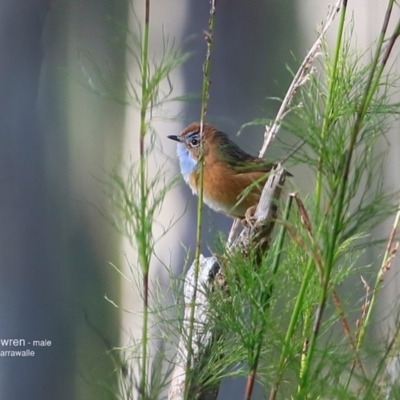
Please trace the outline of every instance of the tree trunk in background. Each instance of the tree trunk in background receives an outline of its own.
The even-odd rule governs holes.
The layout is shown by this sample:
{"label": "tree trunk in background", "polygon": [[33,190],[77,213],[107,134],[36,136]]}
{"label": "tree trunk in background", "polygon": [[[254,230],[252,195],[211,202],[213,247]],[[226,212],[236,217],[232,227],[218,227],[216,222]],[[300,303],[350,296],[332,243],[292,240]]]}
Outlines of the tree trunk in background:
{"label": "tree trunk in background", "polygon": [[[92,0],[84,2],[76,0],[47,2],[27,0],[4,0],[0,4],[0,252],[1,259],[0,300],[0,339],[16,338],[25,340],[26,345],[17,348],[0,346],[0,350],[35,350],[35,357],[0,357],[0,398],[14,400],[42,400],[99,399],[98,383],[110,379],[112,368],[111,361],[106,354],[103,340],[89,326],[85,318],[85,312],[90,322],[112,344],[117,344],[119,325],[114,309],[103,298],[105,293],[114,298],[119,296],[119,278],[107,264],[117,258],[116,242],[108,222],[95,207],[104,207],[103,181],[120,144],[124,110],[85,89],[78,82],[82,77],[78,49],[87,50],[100,59],[104,59],[119,67],[119,80],[112,82],[120,88],[124,65],[125,51],[106,40],[114,34],[112,24],[107,22],[107,17],[126,19],[127,3]],[[33,348],[32,340],[51,340],[51,346]]]}

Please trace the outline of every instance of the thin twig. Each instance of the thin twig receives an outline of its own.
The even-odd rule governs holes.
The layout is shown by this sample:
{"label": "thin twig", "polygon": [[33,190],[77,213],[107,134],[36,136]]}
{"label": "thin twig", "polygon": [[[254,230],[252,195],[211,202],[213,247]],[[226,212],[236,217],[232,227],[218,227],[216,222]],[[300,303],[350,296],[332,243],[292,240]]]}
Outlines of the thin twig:
{"label": "thin twig", "polygon": [[[283,244],[286,232],[287,221],[289,220],[290,212],[294,196],[289,194],[283,215],[283,221],[276,242],[276,246],[274,252],[274,258],[271,265],[271,278],[267,285],[267,289],[262,297],[261,304],[265,304],[264,309],[265,310],[269,309],[270,301],[273,291],[274,285],[274,277],[277,272],[281,255],[282,255]],[[259,329],[259,335],[254,352],[254,361],[250,369],[250,373],[247,379],[244,400],[250,400],[252,396],[260,360],[262,347],[264,343],[263,337],[264,339],[266,324],[266,318],[261,320],[261,325]]]}
{"label": "thin twig", "polygon": [[[187,330],[188,337],[186,345],[187,351],[186,376],[189,376],[191,366],[192,348],[192,337],[195,327],[194,328],[195,319],[194,321],[196,303],[197,291],[198,286],[197,281],[200,270],[200,259],[202,228],[203,202],[204,159],[204,155],[203,140],[200,143],[200,151],[198,164],[199,166],[198,195],[197,216],[196,243],[196,248],[194,266],[194,280],[193,291],[190,306],[190,314],[188,332]],[[209,95],[210,81],[209,75],[210,73],[210,62],[213,44],[213,35],[216,6],[216,0],[211,0],[208,31],[205,35],[205,39],[207,44],[207,49],[203,69],[203,80],[202,97],[200,123],[200,135],[203,135],[204,120],[205,120]],[[184,399],[189,399],[189,379],[184,380]]]}
{"label": "thin twig", "polygon": [[381,266],[378,272],[367,313],[360,328],[359,335],[357,343],[357,351],[361,346],[365,336],[367,327],[371,318],[373,309],[376,302],[377,296],[380,288],[383,282],[385,273],[390,269],[391,263],[397,252],[400,244],[400,240],[398,240],[394,243],[397,231],[400,225],[400,199],[399,201],[398,208],[392,228],[389,237],[385,253],[382,262]]}
{"label": "thin twig", "polygon": [[[299,68],[285,96],[272,125],[268,125],[265,127],[264,140],[262,147],[259,153],[259,157],[262,158],[265,154],[269,146],[269,145],[276,136],[280,128],[281,121],[289,112],[288,108],[294,96],[298,89],[306,80],[310,71],[312,63],[316,57],[323,38],[336,16],[340,9],[342,0],[338,0],[335,5],[328,14],[325,20],[320,33],[317,39],[307,54]],[[234,221],[229,234],[229,238],[232,238],[235,232],[236,228],[235,222]]]}
{"label": "thin twig", "polygon": [[[313,234],[311,221],[310,220],[306,208],[301,200],[300,196],[296,192],[295,197],[299,209],[300,217],[301,221],[305,228],[311,241],[312,248],[315,249],[312,251],[316,254],[314,258],[315,262],[319,275],[320,280],[322,286],[323,282],[324,271],[322,267],[321,252],[317,244],[317,242]],[[332,280],[330,283],[330,287],[332,294],[332,299],[340,319],[345,335],[347,338],[351,349],[355,351],[356,346],[344,311],[339,297],[335,289]],[[360,359],[356,356],[357,365],[358,364],[363,375],[365,376],[365,372]]]}
{"label": "thin twig", "polygon": [[[186,389],[190,399],[206,398],[215,399],[218,392],[217,390],[214,397],[207,397],[211,392],[214,393],[215,389],[203,390],[193,383],[191,378],[190,371],[196,369],[197,364],[201,364],[201,357],[205,349],[211,347],[213,336],[213,329],[204,329],[204,327],[209,326],[208,315],[208,300],[204,288],[211,288],[214,284],[215,275],[220,271],[220,266],[216,257],[210,257],[206,258],[200,255],[199,271],[196,278],[196,266],[194,262],[188,272],[185,279],[184,290],[184,297],[185,305],[182,332],[178,347],[175,367],[172,376],[168,400],[184,400]],[[188,332],[192,329],[191,358],[189,361],[187,349]],[[193,314],[192,310],[192,299],[195,291],[196,293],[196,302]],[[197,395],[194,393],[197,388]]]}
{"label": "thin twig", "polygon": [[146,220],[147,214],[146,208],[147,204],[147,189],[146,185],[147,179],[147,169],[145,151],[145,137],[147,133],[147,123],[146,118],[147,114],[148,102],[145,100],[148,96],[148,60],[150,20],[150,0],[145,0],[145,7],[143,37],[143,42],[141,56],[141,92],[140,125],[139,147],[140,155],[140,173],[139,177],[140,181],[140,237],[138,241],[138,253],[140,264],[142,270],[143,310],[142,335],[142,356],[140,370],[140,377],[139,392],[142,397],[146,397],[146,387],[148,371],[147,372],[148,360],[148,336],[149,314],[149,286],[150,260],[148,246],[148,239],[146,233],[146,227],[148,223]]}
{"label": "thin twig", "polygon": [[[356,321],[356,328],[358,329],[356,333],[355,334],[355,338],[357,342],[359,337],[360,331],[359,329],[365,324],[365,320],[367,315],[370,304],[369,296],[370,294],[370,287],[365,279],[362,276],[360,277],[365,289],[365,299],[363,304],[361,308],[361,314],[360,318]],[[357,354],[356,356],[352,362],[349,375],[353,375],[354,369],[357,363]]]}
{"label": "thin twig", "polygon": [[299,87],[306,81],[313,62],[317,55],[318,50],[321,44],[322,40],[330,26],[334,20],[341,7],[342,0],[338,0],[335,5],[328,14],[325,20],[320,33],[317,39],[307,54],[299,68],[284,98],[276,116],[272,124],[265,127],[264,140],[262,147],[259,154],[259,157],[263,157],[272,141],[276,136],[280,128],[281,121],[288,111],[288,108]]}

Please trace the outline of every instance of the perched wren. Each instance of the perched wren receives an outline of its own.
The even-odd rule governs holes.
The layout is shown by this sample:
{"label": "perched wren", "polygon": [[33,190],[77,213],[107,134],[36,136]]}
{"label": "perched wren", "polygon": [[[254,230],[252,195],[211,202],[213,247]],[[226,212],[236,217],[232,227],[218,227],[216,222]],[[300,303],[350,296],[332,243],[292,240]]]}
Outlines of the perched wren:
{"label": "perched wren", "polygon": [[268,177],[268,173],[275,165],[260,158],[249,155],[228,138],[226,134],[218,130],[212,125],[204,123],[202,139],[200,135],[200,124],[196,122],[191,124],[178,136],[172,135],[167,137],[178,142],[177,149],[181,172],[185,181],[190,187],[194,194],[198,194],[199,186],[199,170],[198,165],[201,139],[203,143],[204,166],[203,175],[203,198],[205,203],[214,210],[233,217],[244,218],[246,212],[249,208],[257,205],[264,185]]}

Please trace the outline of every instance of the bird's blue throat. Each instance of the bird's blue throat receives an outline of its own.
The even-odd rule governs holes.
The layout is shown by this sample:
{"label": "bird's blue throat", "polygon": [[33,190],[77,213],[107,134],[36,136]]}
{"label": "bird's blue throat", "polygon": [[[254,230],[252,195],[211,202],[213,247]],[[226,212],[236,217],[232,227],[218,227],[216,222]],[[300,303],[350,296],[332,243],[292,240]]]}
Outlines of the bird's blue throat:
{"label": "bird's blue throat", "polygon": [[196,169],[197,167],[197,160],[194,159],[187,148],[182,144],[178,142],[177,147],[177,155],[179,159],[181,173],[186,183],[189,184],[190,176]]}

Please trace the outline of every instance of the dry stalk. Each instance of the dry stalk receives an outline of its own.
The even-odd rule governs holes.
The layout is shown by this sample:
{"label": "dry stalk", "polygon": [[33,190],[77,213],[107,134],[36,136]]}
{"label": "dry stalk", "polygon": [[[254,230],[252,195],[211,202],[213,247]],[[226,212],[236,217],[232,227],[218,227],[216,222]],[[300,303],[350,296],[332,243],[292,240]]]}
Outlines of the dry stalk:
{"label": "dry stalk", "polygon": [[[318,53],[318,50],[327,31],[333,22],[341,7],[342,0],[338,0],[328,13],[324,21],[317,39],[307,54],[300,66],[284,98],[276,116],[272,124],[265,126],[264,141],[261,149],[259,153],[259,157],[262,158],[265,154],[270,144],[279,131],[281,122],[289,111],[289,107],[299,87],[307,80],[311,70],[312,65]],[[228,245],[230,245],[237,228],[237,221],[235,220],[231,228],[229,235]]]}
{"label": "dry stalk", "polygon": [[[312,225],[305,206],[297,192],[294,196],[298,207],[300,216],[300,220],[309,237],[311,244],[311,248],[307,251],[313,259],[317,269],[321,283],[322,285],[324,272],[322,267],[321,252],[313,234]],[[346,337],[352,350],[356,350],[356,345],[349,325],[338,294],[335,289],[332,281],[329,285],[330,286],[333,302],[338,314]],[[307,248],[304,242],[295,232],[291,227],[287,227],[288,232],[291,234],[294,240],[298,245],[298,246],[304,250]],[[356,356],[352,368],[356,365],[358,365],[363,376],[365,376],[365,372],[361,361],[357,355]]]}
{"label": "dry stalk", "polygon": [[284,98],[276,116],[272,124],[265,127],[264,140],[262,147],[259,154],[259,157],[263,157],[272,141],[276,136],[279,130],[281,122],[287,113],[292,100],[298,89],[308,78],[313,63],[317,55],[324,36],[334,20],[341,8],[342,0],[338,0],[334,6],[329,12],[324,21],[319,36],[307,54],[299,68]]}

